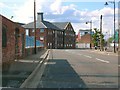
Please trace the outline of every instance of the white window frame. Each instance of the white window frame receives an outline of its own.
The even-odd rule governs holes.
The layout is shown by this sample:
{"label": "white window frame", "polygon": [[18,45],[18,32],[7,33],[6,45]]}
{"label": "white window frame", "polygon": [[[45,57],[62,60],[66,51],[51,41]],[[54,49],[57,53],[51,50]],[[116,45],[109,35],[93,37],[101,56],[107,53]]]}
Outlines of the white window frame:
{"label": "white window frame", "polygon": [[[40,40],[45,40],[44,39],[44,36],[40,36]],[[41,39],[41,38],[42,38],[43,39]]]}

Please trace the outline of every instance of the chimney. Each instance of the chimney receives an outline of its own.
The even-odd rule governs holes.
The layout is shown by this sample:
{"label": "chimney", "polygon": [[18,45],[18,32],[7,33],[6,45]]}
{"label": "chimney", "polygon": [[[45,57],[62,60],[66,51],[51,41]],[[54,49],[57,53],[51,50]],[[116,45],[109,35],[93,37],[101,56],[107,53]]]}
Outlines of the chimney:
{"label": "chimney", "polygon": [[43,20],[43,13],[37,13],[38,15],[37,16],[37,20],[38,22],[42,22]]}

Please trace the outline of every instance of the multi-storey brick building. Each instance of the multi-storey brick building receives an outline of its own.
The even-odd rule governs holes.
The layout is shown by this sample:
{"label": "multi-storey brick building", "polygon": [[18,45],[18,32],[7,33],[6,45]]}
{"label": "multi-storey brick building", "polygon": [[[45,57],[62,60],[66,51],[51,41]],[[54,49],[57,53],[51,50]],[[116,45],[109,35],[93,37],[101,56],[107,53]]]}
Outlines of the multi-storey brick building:
{"label": "multi-storey brick building", "polygon": [[54,25],[58,27],[62,30],[63,30],[63,48],[67,48],[72,49],[70,48],[75,48],[75,41],[76,35],[75,37],[75,32],[70,22],[53,22]]}
{"label": "multi-storey brick building", "polygon": [[1,41],[0,44],[2,43],[2,60],[3,63],[6,62],[12,61],[16,59],[14,58],[18,58],[24,56],[25,48],[25,31],[23,27],[22,27],[18,24],[12,21],[1,15],[0,16],[2,19],[2,37],[1,36],[0,38],[2,38],[2,42]]}
{"label": "multi-storey brick building", "polygon": [[[75,48],[75,33],[71,24],[69,23],[71,22],[67,23],[51,23],[47,21],[44,21],[43,18],[43,13],[38,13],[36,24],[36,39],[42,41],[44,45],[44,48],[60,48],[58,49],[63,48]],[[29,31],[28,35],[30,36],[34,36],[34,22],[30,23],[29,23],[25,25],[24,24],[24,29],[25,27],[28,33]]]}

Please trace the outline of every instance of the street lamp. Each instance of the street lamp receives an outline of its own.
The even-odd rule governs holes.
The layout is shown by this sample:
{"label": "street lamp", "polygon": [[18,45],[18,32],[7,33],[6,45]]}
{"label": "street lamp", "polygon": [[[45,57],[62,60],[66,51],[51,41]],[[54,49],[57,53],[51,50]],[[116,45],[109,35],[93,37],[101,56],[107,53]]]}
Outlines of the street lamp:
{"label": "street lamp", "polygon": [[114,1],[106,2],[105,5],[109,5],[107,4],[110,3],[114,4],[114,53],[116,53],[115,46],[115,0]]}
{"label": "street lamp", "polygon": [[90,49],[92,49],[92,34],[91,36],[92,32],[92,19],[91,21],[87,21],[86,24],[90,23]]}

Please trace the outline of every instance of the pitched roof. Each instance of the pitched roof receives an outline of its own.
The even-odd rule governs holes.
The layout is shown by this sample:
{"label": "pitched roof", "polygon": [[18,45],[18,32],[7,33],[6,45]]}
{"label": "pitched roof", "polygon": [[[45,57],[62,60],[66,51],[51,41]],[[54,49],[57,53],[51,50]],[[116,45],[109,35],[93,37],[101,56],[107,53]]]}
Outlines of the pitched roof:
{"label": "pitched roof", "polygon": [[52,24],[53,24],[59,28],[61,29],[65,29],[66,25],[70,22],[52,22]]}
{"label": "pitched roof", "polygon": [[49,22],[45,21],[43,22],[46,27],[49,28],[53,29],[62,30],[60,28]]}
{"label": "pitched roof", "polygon": [[[51,23],[47,21],[38,22],[37,20],[36,24],[36,28],[47,28],[52,29],[61,30],[61,29]],[[23,26],[25,28],[34,28],[34,22],[30,22],[32,23],[29,23]]]}

